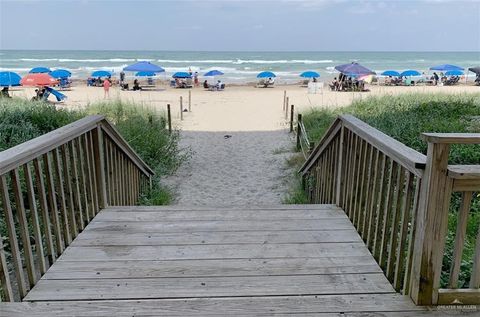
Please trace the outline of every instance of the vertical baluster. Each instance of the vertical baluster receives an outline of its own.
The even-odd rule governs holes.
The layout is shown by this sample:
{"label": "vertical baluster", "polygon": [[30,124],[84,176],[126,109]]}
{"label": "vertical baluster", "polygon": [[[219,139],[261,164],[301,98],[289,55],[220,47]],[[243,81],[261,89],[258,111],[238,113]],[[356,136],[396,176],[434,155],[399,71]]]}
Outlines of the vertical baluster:
{"label": "vertical baluster", "polygon": [[421,185],[421,178],[416,178],[415,187],[414,200],[411,212],[411,219],[410,230],[408,240],[408,247],[406,259],[407,261],[405,267],[405,273],[403,287],[403,294],[408,295],[410,291],[410,280],[412,272],[413,247],[415,239],[415,230],[417,219],[417,213],[418,209],[419,197]]}
{"label": "vertical baluster", "polygon": [[123,206],[127,205],[126,200],[126,185],[125,181],[126,177],[125,158],[125,157],[122,151],[120,158],[121,172],[121,202]]}
{"label": "vertical baluster", "polygon": [[395,266],[395,270],[394,281],[393,285],[396,291],[400,291],[402,286],[401,284],[405,273],[404,265],[407,254],[408,227],[410,220],[410,212],[412,204],[414,175],[410,172],[407,172],[407,177],[405,183],[405,187],[402,205],[401,216],[401,227],[398,239],[398,247],[396,253],[397,257]]}
{"label": "vertical baluster", "polygon": [[362,195],[363,199],[363,209],[362,218],[360,223],[361,227],[361,231],[363,240],[366,241],[367,239],[369,225],[371,205],[372,205],[373,186],[375,163],[375,155],[374,153],[378,151],[371,145],[369,145],[367,166],[366,168],[367,178],[364,191]]}
{"label": "vertical baluster", "polygon": [[72,186],[72,181],[71,174],[72,166],[69,166],[70,155],[67,144],[63,144],[61,147],[61,155],[63,171],[63,177],[65,181],[66,197],[66,201],[68,205],[68,216],[70,227],[70,231],[73,240],[78,234],[78,230],[76,222],[76,217],[75,213],[74,200]]}
{"label": "vertical baluster", "polygon": [[59,256],[63,253],[65,246],[62,237],[62,233],[60,225],[60,221],[58,211],[54,181],[53,174],[53,170],[50,159],[48,153],[43,155],[46,178],[48,194],[48,202],[51,212],[51,216],[53,225],[56,244],[56,255]]}
{"label": "vertical baluster", "polygon": [[352,218],[353,220],[353,209],[352,205],[354,193],[353,195],[354,189],[355,176],[357,163],[357,155],[359,148],[360,139],[355,133],[353,143],[353,148],[351,154],[351,161],[349,174],[350,174],[349,182],[348,197],[347,210],[347,214],[351,220]]}
{"label": "vertical baluster", "polygon": [[121,195],[120,190],[120,176],[121,170],[120,172],[119,157],[119,152],[117,148],[115,148],[114,151],[114,158],[115,174],[114,172],[115,181],[116,205],[119,206],[121,205],[121,201],[120,199]]}
{"label": "vertical baluster", "polygon": [[99,199],[98,195],[99,191],[97,181],[97,177],[98,173],[96,164],[95,163],[95,155],[94,148],[92,131],[90,131],[86,134],[88,145],[88,149],[90,164],[93,189],[92,196],[93,197],[94,211],[93,218],[99,211]]}
{"label": "vertical baluster", "polygon": [[374,239],[373,254],[379,264],[381,242],[381,238],[384,216],[385,204],[387,200],[386,197],[388,188],[387,186],[390,178],[389,174],[389,170],[393,162],[385,155],[383,155],[382,165],[381,169],[380,188],[379,192],[380,192],[377,205],[377,210],[376,212],[377,218],[375,226],[375,233],[373,239]]}
{"label": "vertical baluster", "polygon": [[90,132],[91,139],[93,159],[95,171],[95,179],[97,196],[97,212],[104,208],[108,207],[107,200],[106,175],[105,174],[105,154],[103,136],[104,133],[100,125],[99,125]]}
{"label": "vertical baluster", "polygon": [[76,147],[76,151],[79,163],[79,176],[82,187],[82,200],[84,208],[84,225],[88,224],[90,220],[90,214],[93,214],[93,210],[91,210],[91,206],[89,203],[89,192],[91,185],[89,181],[88,172],[88,166],[87,168],[85,149],[83,145],[84,144],[83,140],[83,136],[79,136],[79,137],[75,139]]}
{"label": "vertical baluster", "polygon": [[370,200],[369,209],[368,231],[367,233],[366,244],[369,249],[372,250],[372,243],[373,235],[375,228],[375,222],[377,217],[375,213],[377,209],[377,204],[380,193],[379,187],[382,180],[380,174],[381,176],[381,163],[383,154],[377,149],[375,154],[375,158],[373,178],[373,186],[371,195],[369,199]]}
{"label": "vertical baluster", "polygon": [[89,223],[96,213],[95,197],[94,195],[95,189],[94,178],[94,174],[92,171],[92,167],[90,151],[91,151],[89,144],[88,132],[83,135],[83,149],[84,159],[86,164],[85,165],[86,170],[85,171],[86,181],[88,185],[87,188],[88,196],[89,214],[88,221]]}
{"label": "vertical baluster", "polygon": [[395,257],[397,257],[395,253],[398,241],[398,234],[400,222],[402,197],[404,192],[405,171],[403,167],[399,166],[396,179],[398,179],[394,188],[394,192],[391,217],[391,222],[389,225],[390,230],[387,248],[387,266],[386,275],[389,281],[393,283],[394,271],[394,265],[396,261]]}
{"label": "vertical baluster", "polygon": [[25,279],[21,257],[21,253],[18,242],[15,227],[14,217],[11,206],[10,201],[8,190],[6,176],[1,174],[0,179],[0,188],[1,196],[3,203],[3,207],[7,229],[9,237],[9,241],[13,263],[15,271],[16,278],[20,296],[22,299],[26,295],[28,290],[25,283]]}
{"label": "vertical baluster", "polygon": [[393,160],[390,171],[389,180],[386,199],[384,213],[383,226],[381,240],[380,256],[379,263],[382,269],[386,270],[386,265],[388,254],[387,255],[388,240],[391,227],[393,209],[394,201],[395,185],[397,180],[398,172],[398,163]]}
{"label": "vertical baluster", "polygon": [[53,264],[56,259],[56,254],[54,246],[53,241],[49,211],[47,200],[46,192],[43,175],[39,159],[35,158],[33,162],[36,182],[38,190],[39,202],[40,209],[42,216],[43,227],[44,231],[47,251],[49,258],[49,265]]}
{"label": "vertical baluster", "polygon": [[60,163],[60,156],[58,148],[57,148],[52,151],[53,158],[53,162],[56,175],[56,181],[57,193],[59,196],[60,208],[62,220],[63,232],[66,246],[70,245],[72,240],[70,231],[69,226],[69,222],[67,213],[67,209],[65,196],[64,185]]}
{"label": "vertical baluster", "polygon": [[479,227],[478,231],[475,244],[475,251],[473,259],[472,273],[470,281],[470,288],[475,289],[479,289],[480,287],[480,229]]}
{"label": "vertical baluster", "polygon": [[114,206],[117,205],[115,187],[116,186],[115,179],[115,167],[113,155],[113,147],[112,142],[109,141],[108,150],[108,155],[110,171],[109,170],[110,190],[110,199],[109,204]]}
{"label": "vertical baluster", "polygon": [[14,301],[14,297],[13,293],[12,286],[10,279],[8,266],[6,261],[6,257],[4,248],[3,241],[4,238],[0,235],[0,281],[2,286],[3,294],[5,301],[9,302],[13,302]]}
{"label": "vertical baluster", "polygon": [[109,158],[109,149],[108,151],[109,145],[109,138],[104,136],[103,140],[104,156],[104,164],[103,162],[105,169],[105,179],[106,193],[107,205],[112,205],[112,201],[110,189],[111,189],[110,177],[110,170],[111,168]]}
{"label": "vertical baluster", "polygon": [[361,225],[365,216],[365,208],[364,210],[365,196],[364,198],[367,177],[368,169],[367,171],[368,164],[367,159],[370,154],[371,147],[368,142],[364,141],[364,147],[362,155],[361,173],[359,184],[358,200],[356,210],[356,217],[355,222],[357,230],[362,237],[363,235],[363,231]]}
{"label": "vertical baluster", "polygon": [[22,191],[18,169],[11,170],[12,186],[15,200],[16,212],[18,218],[19,230],[22,241],[28,279],[30,287],[33,287],[35,284],[37,279],[35,270],[35,266],[32,249],[30,241],[30,236],[29,232],[28,221],[24,204],[24,199]]}
{"label": "vertical baluster", "polygon": [[28,162],[23,167],[26,185],[28,202],[29,206],[30,213],[35,240],[35,251],[37,256],[37,260],[39,267],[40,272],[43,276],[47,269],[45,261],[41,228],[39,220],[36,202],[33,183],[32,176]]}
{"label": "vertical baluster", "polygon": [[358,209],[360,190],[360,185],[362,177],[362,166],[364,161],[363,159],[364,155],[363,155],[366,145],[366,141],[360,138],[359,143],[359,147],[358,154],[356,160],[356,167],[354,175],[353,189],[352,206],[352,215],[351,219],[353,224],[356,225],[356,221],[358,216]]}
{"label": "vertical baluster", "polygon": [[[78,225],[81,232],[85,227],[84,223],[83,214],[82,197],[80,189],[81,183],[78,171],[78,163],[79,165],[77,154],[77,144],[74,139],[69,145],[70,161],[71,171],[73,175],[73,182],[72,186],[74,186],[73,194],[74,202],[74,207],[77,212],[78,216]],[[75,224],[77,221],[77,219],[75,219]]]}
{"label": "vertical baluster", "polygon": [[473,196],[473,192],[462,192],[462,199],[460,209],[458,215],[454,246],[453,253],[452,263],[450,272],[449,287],[454,289],[458,288],[458,282],[463,251],[467,226],[467,221],[471,206],[471,201]]}
{"label": "vertical baluster", "polygon": [[347,136],[347,140],[345,150],[346,150],[345,157],[345,165],[343,174],[342,189],[341,188],[342,196],[342,207],[346,212],[347,210],[347,203],[348,191],[350,175],[351,156],[352,146],[352,141],[353,133],[349,130],[345,128],[344,129]]}

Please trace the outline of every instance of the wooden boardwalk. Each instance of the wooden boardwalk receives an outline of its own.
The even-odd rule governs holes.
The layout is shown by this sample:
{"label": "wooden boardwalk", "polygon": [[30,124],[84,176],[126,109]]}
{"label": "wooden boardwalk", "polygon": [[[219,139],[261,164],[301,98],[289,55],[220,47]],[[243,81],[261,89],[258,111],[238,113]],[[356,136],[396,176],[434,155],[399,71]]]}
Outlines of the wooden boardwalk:
{"label": "wooden boardwalk", "polygon": [[219,315],[319,314],[332,316],[355,316],[363,312],[386,312],[380,316],[417,316],[424,308],[415,306],[409,298],[396,293],[343,211],[334,205],[284,205],[276,207],[239,209],[162,207],[114,207],[102,210],[74,241],[28,294],[22,303],[3,303],[2,312],[7,316],[47,316],[63,315],[100,316]]}

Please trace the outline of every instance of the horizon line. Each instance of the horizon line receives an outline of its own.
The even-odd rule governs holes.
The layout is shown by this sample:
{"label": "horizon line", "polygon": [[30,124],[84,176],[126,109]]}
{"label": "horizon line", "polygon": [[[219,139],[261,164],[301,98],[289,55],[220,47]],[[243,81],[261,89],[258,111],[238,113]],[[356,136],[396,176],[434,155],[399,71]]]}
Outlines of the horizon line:
{"label": "horizon line", "polygon": [[161,49],[157,50],[151,49],[140,49],[136,50],[130,49],[121,50],[115,49],[34,49],[0,48],[0,51],[77,51],[86,52],[90,51],[119,52],[141,52],[139,51],[148,52],[187,52],[192,53],[196,52],[221,53],[238,53],[236,52],[247,53],[251,52],[256,53],[260,52],[267,53],[349,53],[353,52],[370,53],[478,53],[480,56],[480,51],[474,50],[448,50],[444,51],[438,50],[181,50],[175,49],[169,50]]}

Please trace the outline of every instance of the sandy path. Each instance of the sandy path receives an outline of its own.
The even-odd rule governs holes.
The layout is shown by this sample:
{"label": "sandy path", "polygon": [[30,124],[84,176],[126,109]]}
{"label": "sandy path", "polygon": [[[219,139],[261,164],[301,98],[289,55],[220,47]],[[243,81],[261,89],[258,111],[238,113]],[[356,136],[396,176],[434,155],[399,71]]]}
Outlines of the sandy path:
{"label": "sandy path", "polygon": [[[176,204],[189,206],[198,205],[219,206],[242,205],[258,205],[279,204],[287,191],[288,180],[292,172],[286,168],[285,161],[290,154],[284,152],[292,150],[292,144],[289,134],[284,130],[277,131],[247,132],[216,132],[186,131],[182,132],[181,146],[189,146],[194,152],[193,156],[189,162],[181,167],[177,174],[165,180],[165,184],[174,188],[177,194]],[[225,135],[232,136],[225,139]]]}

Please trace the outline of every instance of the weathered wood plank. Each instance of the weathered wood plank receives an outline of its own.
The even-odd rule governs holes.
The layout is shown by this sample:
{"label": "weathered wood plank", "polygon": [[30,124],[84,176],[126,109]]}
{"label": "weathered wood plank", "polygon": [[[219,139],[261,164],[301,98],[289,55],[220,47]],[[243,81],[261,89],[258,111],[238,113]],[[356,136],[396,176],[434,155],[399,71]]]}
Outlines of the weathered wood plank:
{"label": "weathered wood plank", "polygon": [[332,219],[348,219],[343,211],[339,209],[321,210],[281,210],[277,211],[265,210],[245,210],[240,212],[237,210],[208,210],[200,212],[196,211],[178,211],[174,212],[168,211],[160,211],[156,212],[139,210],[126,211],[120,212],[107,209],[102,211],[96,216],[95,221],[107,221],[111,222],[126,221],[153,221],[157,222],[174,221],[207,221],[244,220],[309,220]]}
{"label": "weathered wood plank", "polygon": [[96,232],[88,230],[81,234],[72,242],[72,246],[133,245],[170,245],[221,244],[249,244],[256,243],[263,244],[286,243],[323,243],[334,242],[338,243],[351,242],[363,242],[354,230],[316,231],[304,231],[300,230],[296,231],[252,231],[220,232],[198,232],[167,233],[159,232],[145,233],[141,232],[137,233],[120,234],[117,232]]}
{"label": "weathered wood plank", "polygon": [[93,221],[88,227],[89,230],[102,231],[121,231],[126,233],[131,232],[175,232],[228,231],[254,231],[265,230],[270,231],[281,230],[297,230],[301,228],[304,230],[329,230],[352,229],[351,223],[345,219],[331,219],[309,220],[273,220],[259,220],[251,221],[245,220],[233,221],[188,221],[180,222],[176,221],[164,222],[111,222]]}
{"label": "weathered wood plank", "polygon": [[427,308],[414,306],[406,297],[396,294],[378,294],[346,295],[288,296],[255,297],[217,298],[172,299],[164,300],[91,301],[61,302],[14,303],[2,304],[2,310],[7,317],[28,316],[36,317],[41,316],[66,316],[70,315],[93,316],[116,316],[120,317],[143,316],[159,316],[163,315],[174,316],[221,316],[230,315],[239,316],[243,314],[250,316],[262,314],[271,315],[275,314],[330,313],[342,313],[355,313],[363,311],[368,312],[368,316],[372,316],[376,312],[382,312],[381,316],[390,316],[389,313],[401,312],[398,316],[414,316]]}
{"label": "weathered wood plank", "polygon": [[382,273],[373,273],[371,274],[354,274],[291,276],[215,277],[183,278],[158,278],[124,279],[67,280],[40,280],[34,289],[29,292],[25,300],[30,301],[57,300],[136,299],[179,298],[226,296],[263,296],[297,294],[308,295],[335,294],[355,294],[392,293],[393,289],[386,281]]}
{"label": "weathered wood plank", "polygon": [[[322,210],[337,209],[342,210],[342,209],[333,204],[296,204],[294,205],[282,204],[276,205],[260,205],[238,206],[186,206],[178,205],[156,206],[111,206],[103,210],[126,211],[154,211],[152,212],[167,211],[173,212],[182,211],[196,211],[200,212],[205,211],[225,211],[230,210],[234,211],[236,210],[240,211],[253,210],[269,210],[273,212],[284,210]],[[146,181],[148,184],[148,179]]]}
{"label": "weathered wood plank", "polygon": [[114,263],[107,261],[76,262],[72,261],[59,261],[41,278],[46,279],[63,279],[67,280],[74,279],[137,278],[174,278],[210,276],[245,276],[304,275],[370,273],[383,273],[371,256],[362,256],[348,257],[298,258],[264,259],[227,259],[163,261],[118,261]]}
{"label": "weathered wood plank", "polygon": [[109,246],[87,247],[73,247],[66,249],[59,260],[78,261],[91,261],[95,260],[102,261],[137,260],[161,260],[178,259],[247,258],[280,258],[309,257],[313,258],[322,257],[355,256],[367,256],[369,253],[362,243],[305,243],[303,244],[268,244],[210,245],[159,246]]}
{"label": "weathered wood plank", "polygon": [[447,175],[452,178],[457,179],[475,179],[479,180],[480,178],[480,165],[449,165],[448,168]]}

